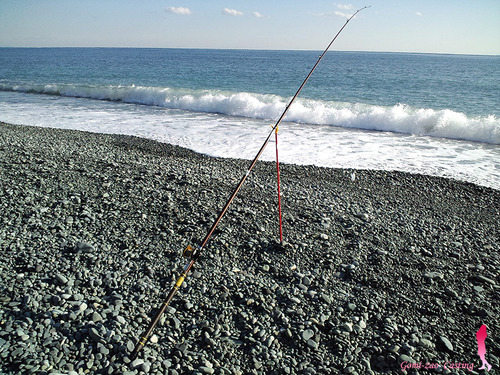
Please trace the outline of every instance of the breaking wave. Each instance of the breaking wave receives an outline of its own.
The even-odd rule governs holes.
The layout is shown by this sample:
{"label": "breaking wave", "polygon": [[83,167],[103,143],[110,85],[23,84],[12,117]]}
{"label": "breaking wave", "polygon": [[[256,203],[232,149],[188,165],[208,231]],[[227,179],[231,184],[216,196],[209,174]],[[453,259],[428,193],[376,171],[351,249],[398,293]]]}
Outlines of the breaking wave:
{"label": "breaking wave", "polygon": [[[403,133],[481,142],[500,145],[500,119],[493,115],[472,117],[449,109],[439,110],[427,108],[416,108],[402,104],[391,106],[383,106],[366,104],[303,99],[298,98],[284,120],[291,122]],[[163,107],[167,108],[270,120],[277,120],[290,99],[275,95],[267,95],[243,92],[231,92],[215,90],[200,90],[169,88],[136,86],[88,86],[64,84],[44,85],[8,85],[0,83],[0,91],[9,91],[94,99]]]}

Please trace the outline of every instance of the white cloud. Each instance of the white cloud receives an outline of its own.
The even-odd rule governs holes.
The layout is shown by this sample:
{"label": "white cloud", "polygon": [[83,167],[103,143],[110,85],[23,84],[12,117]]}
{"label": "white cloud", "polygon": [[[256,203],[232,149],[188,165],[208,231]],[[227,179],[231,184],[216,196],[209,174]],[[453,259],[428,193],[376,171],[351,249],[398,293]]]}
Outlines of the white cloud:
{"label": "white cloud", "polygon": [[336,4],[337,8],[340,9],[345,10],[349,10],[353,9],[353,5],[351,4]]}
{"label": "white cloud", "polygon": [[422,13],[417,11],[416,14],[418,16],[422,16],[423,14]]}
{"label": "white cloud", "polygon": [[191,11],[189,8],[181,7],[170,7],[166,9],[167,12],[175,14],[184,15],[191,15]]}
{"label": "white cloud", "polygon": [[334,3],[338,10],[331,12],[319,13],[315,13],[312,15],[319,17],[328,17],[335,16],[343,18],[348,18],[352,16],[353,15],[346,12],[344,12],[354,9],[353,5],[351,4],[340,4]]}
{"label": "white cloud", "polygon": [[258,18],[262,18],[265,16],[260,13],[256,11],[252,13],[254,17]]}
{"label": "white cloud", "polygon": [[336,16],[338,16],[344,18],[348,18],[352,15],[339,11],[336,11],[332,13]]}
{"label": "white cloud", "polygon": [[227,15],[234,16],[242,16],[244,13],[240,11],[233,9],[224,8],[222,11],[222,13]]}

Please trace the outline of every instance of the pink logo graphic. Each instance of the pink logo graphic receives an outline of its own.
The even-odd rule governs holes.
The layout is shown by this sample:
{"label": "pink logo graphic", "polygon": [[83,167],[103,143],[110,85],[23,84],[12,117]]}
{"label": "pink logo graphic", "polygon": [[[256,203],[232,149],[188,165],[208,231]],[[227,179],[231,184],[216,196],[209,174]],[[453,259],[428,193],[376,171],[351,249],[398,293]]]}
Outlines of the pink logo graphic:
{"label": "pink logo graphic", "polygon": [[481,369],[485,369],[487,366],[487,371],[490,371],[492,366],[487,362],[485,357],[486,353],[485,341],[487,336],[487,329],[486,325],[483,324],[476,333],[476,336],[478,348],[478,354],[482,362],[482,367],[478,368]]}

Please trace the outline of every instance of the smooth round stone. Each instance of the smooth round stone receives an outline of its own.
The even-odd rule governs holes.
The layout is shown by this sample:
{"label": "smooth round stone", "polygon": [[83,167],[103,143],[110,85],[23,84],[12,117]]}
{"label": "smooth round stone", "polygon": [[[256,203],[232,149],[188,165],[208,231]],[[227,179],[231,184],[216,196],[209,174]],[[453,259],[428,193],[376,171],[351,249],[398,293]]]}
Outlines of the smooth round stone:
{"label": "smooth round stone", "polygon": [[307,341],[307,346],[312,349],[317,349],[318,347],[318,343],[315,341],[311,339],[310,339],[308,340]]}
{"label": "smooth round stone", "polygon": [[102,316],[97,312],[94,312],[91,317],[91,320],[94,322],[98,322],[103,320]]}
{"label": "smooth round stone", "polygon": [[310,339],[314,336],[314,331],[311,329],[307,329],[301,332],[301,337],[304,341],[308,341]]}
{"label": "smooth round stone", "polygon": [[345,323],[342,325],[342,329],[346,332],[351,332],[353,331],[353,327],[352,323]]}
{"label": "smooth round stone", "polygon": [[57,282],[63,285],[66,285],[68,282],[68,278],[62,274],[58,273],[53,277],[57,280]]}
{"label": "smooth round stone", "polygon": [[454,348],[451,342],[444,336],[439,336],[439,339],[440,341],[448,351],[453,352]]}
{"label": "smooth round stone", "polygon": [[206,374],[214,374],[215,372],[215,370],[213,368],[205,366],[200,366],[198,369],[201,373]]}
{"label": "smooth round stone", "polygon": [[126,346],[128,352],[130,353],[134,350],[135,346],[134,342],[133,342],[130,340],[128,340]]}

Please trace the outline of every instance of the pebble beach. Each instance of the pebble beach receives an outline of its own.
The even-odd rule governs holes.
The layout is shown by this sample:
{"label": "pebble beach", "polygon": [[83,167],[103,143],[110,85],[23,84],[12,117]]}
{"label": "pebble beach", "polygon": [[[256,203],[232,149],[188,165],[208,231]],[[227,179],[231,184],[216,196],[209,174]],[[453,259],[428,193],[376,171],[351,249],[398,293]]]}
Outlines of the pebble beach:
{"label": "pebble beach", "polygon": [[391,171],[337,169],[281,164],[284,244],[279,246],[275,163],[259,161],[144,349],[135,359],[128,356],[185,264],[181,250],[202,240],[250,161],[210,157],[176,146],[136,137],[14,125],[0,122],[0,374],[258,374],[481,374],[481,362],[477,354],[476,332],[484,323],[488,330],[486,359],[499,372],[500,333],[500,190],[450,179]]}

